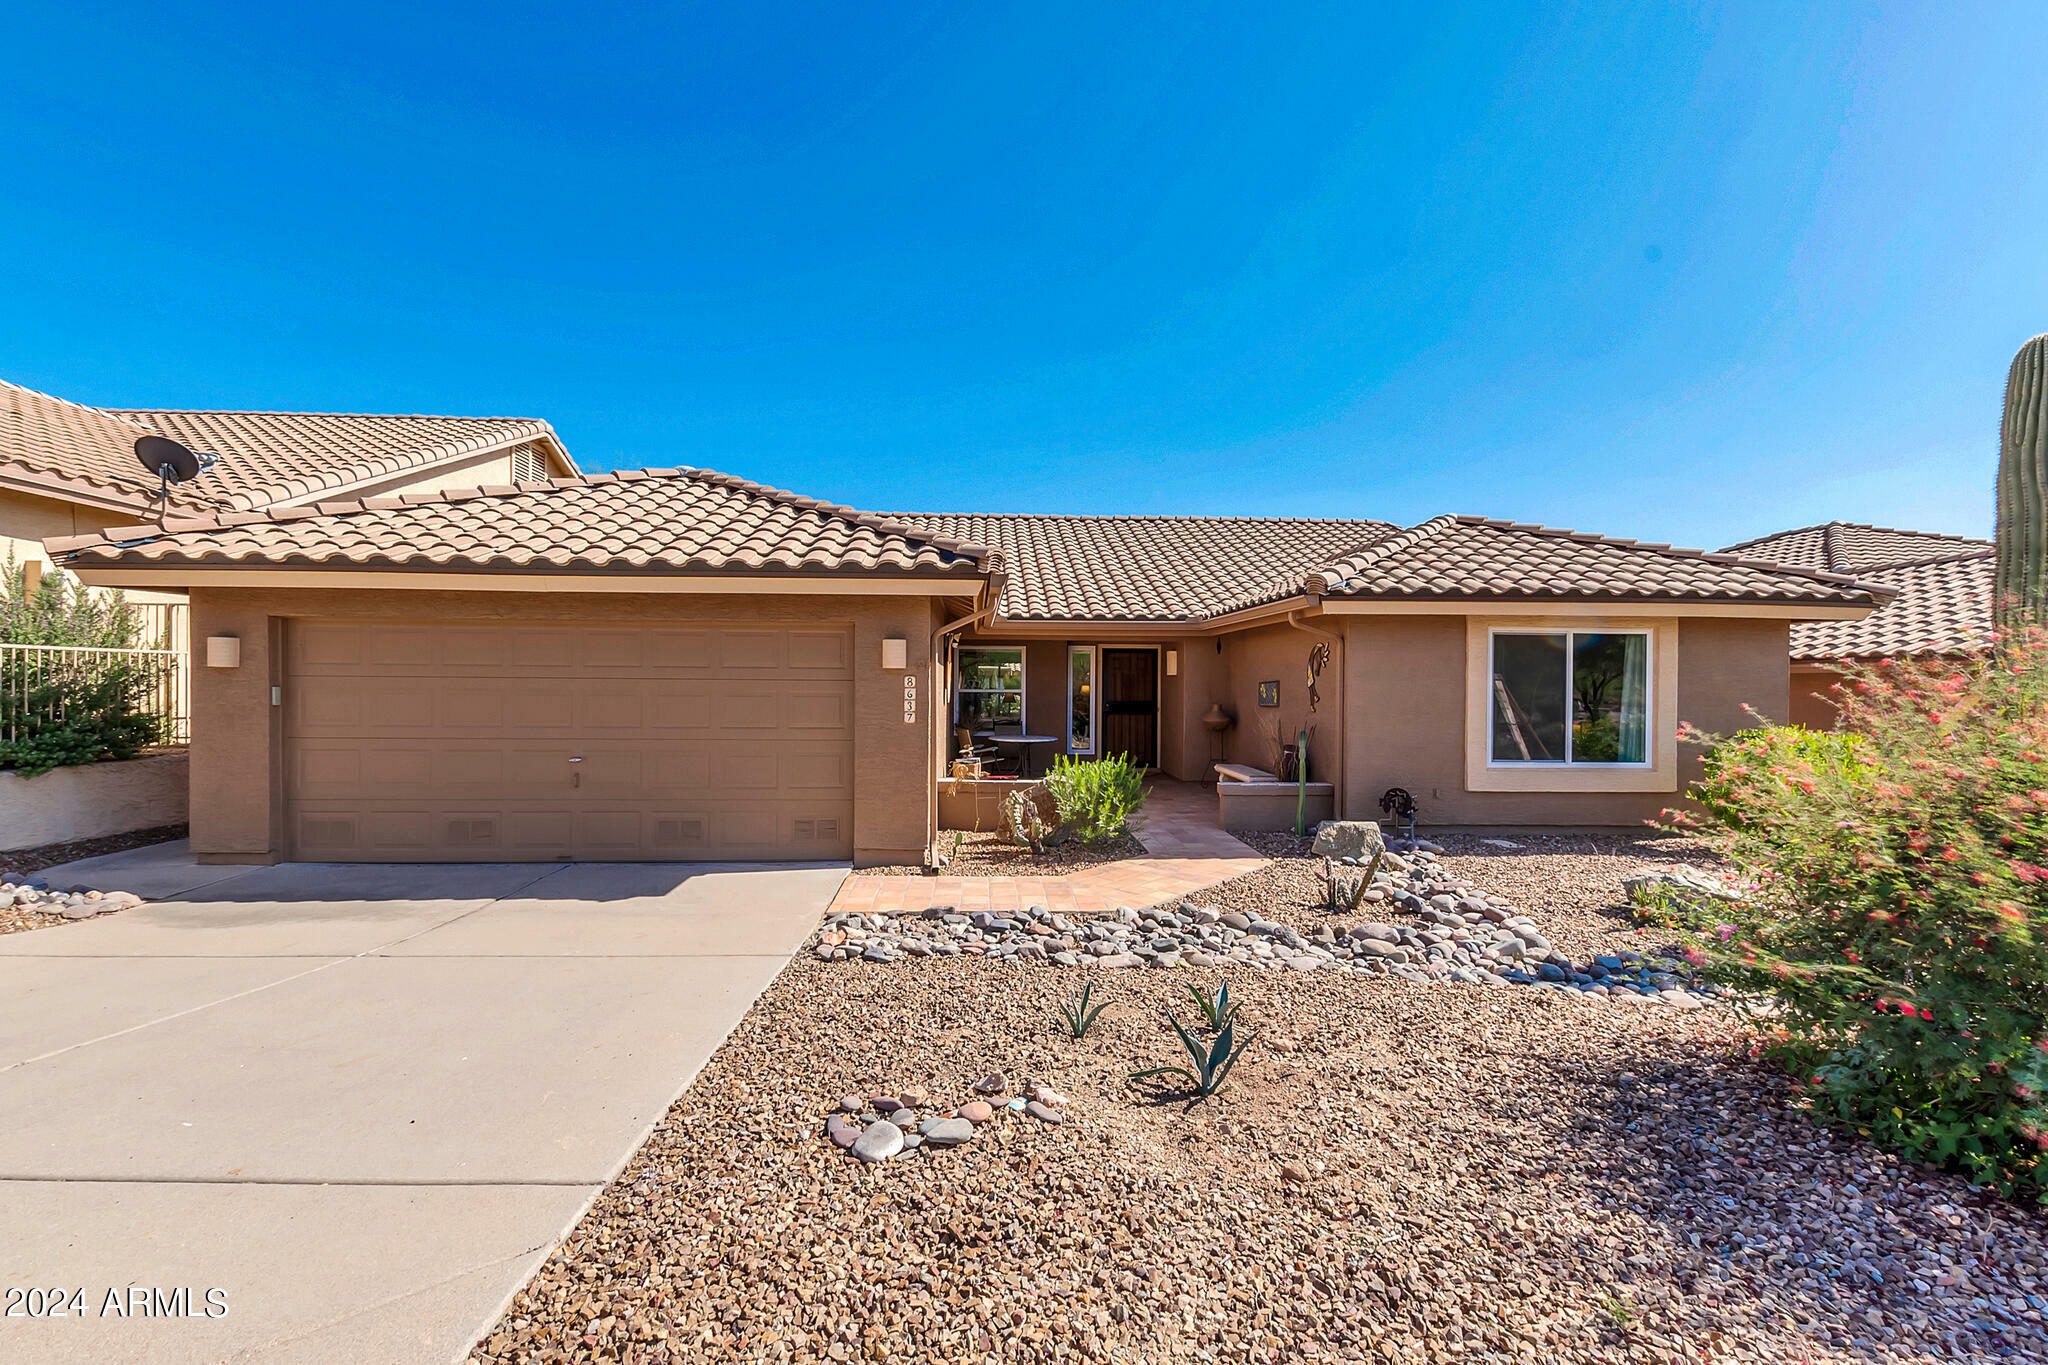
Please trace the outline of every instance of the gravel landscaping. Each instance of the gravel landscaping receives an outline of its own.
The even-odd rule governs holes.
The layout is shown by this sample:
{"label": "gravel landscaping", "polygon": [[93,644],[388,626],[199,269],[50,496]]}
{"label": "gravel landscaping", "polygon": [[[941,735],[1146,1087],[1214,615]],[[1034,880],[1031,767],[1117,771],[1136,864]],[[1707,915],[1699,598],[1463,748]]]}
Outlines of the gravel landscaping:
{"label": "gravel landscaping", "polygon": [[[1183,986],[1212,972],[1060,973],[954,957],[892,966],[796,958],[475,1351],[477,1361],[1281,1361],[1286,1360],[1763,1361],[2044,1359],[2048,1215],[1993,1200],[1801,1119],[1776,1074],[1746,1059],[1725,1011],[1619,1010],[1566,991],[1500,990],[1324,972],[1233,975],[1252,1049],[1221,1096],[1201,1103],[1126,1080],[1130,1070],[1180,1060],[1161,1007],[1189,1016]],[[952,1109],[993,1071],[1054,1087],[1067,1102],[1056,1126],[995,1105],[969,1142],[863,1163],[824,1134],[842,1096],[862,1105],[912,1089]],[[1113,1006],[1083,1042],[1060,1036],[1051,1014],[1063,991],[1085,979]]]}
{"label": "gravel landscaping", "polygon": [[962,955],[1023,964],[1095,969],[1244,967],[1254,969],[1392,975],[1420,984],[1524,985],[1575,991],[1623,1004],[1697,1008],[1710,1001],[1719,988],[1694,986],[1683,962],[1616,946],[1578,960],[1551,940],[1544,927],[1511,901],[1459,876],[1430,848],[1406,854],[1388,853],[1354,909],[1332,912],[1326,890],[1326,873],[1363,886],[1367,868],[1357,860],[1282,859],[1241,878],[1146,911],[1122,909],[1109,916],[1061,915],[1036,906],[1010,915],[938,907],[900,914],[842,912],[829,915],[812,945],[813,957],[825,962],[895,963]]}
{"label": "gravel landscaping", "polygon": [[[1074,840],[1048,847],[1043,853],[1034,853],[1029,847],[1010,843],[1005,835],[989,831],[959,831],[960,843],[943,875],[969,877],[1028,877],[1061,876],[1090,867],[1146,856],[1144,846],[1130,834],[1120,834],[1088,844]],[[928,871],[920,865],[885,865],[860,869],[859,875],[922,876]],[[941,833],[941,851],[949,846],[951,830]]]}

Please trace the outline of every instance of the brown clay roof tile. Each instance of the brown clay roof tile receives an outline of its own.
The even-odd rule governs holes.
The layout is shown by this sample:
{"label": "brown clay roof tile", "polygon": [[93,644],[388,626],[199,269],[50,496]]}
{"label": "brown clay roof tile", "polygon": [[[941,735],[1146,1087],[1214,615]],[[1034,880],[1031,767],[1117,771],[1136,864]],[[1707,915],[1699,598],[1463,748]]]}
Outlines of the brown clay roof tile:
{"label": "brown clay roof tile", "polygon": [[1396,531],[1391,523],[1367,520],[1218,517],[901,513],[898,519],[921,528],[1002,551],[1010,574],[1001,599],[1001,616],[1016,621],[1176,622],[1198,620],[1297,593],[1302,576],[1317,565]]}
{"label": "brown clay roof tile", "polygon": [[705,470],[641,470],[521,483],[513,488],[453,490],[319,504],[267,513],[219,512],[47,542],[71,568],[261,564],[282,567],[643,572],[827,572],[845,570],[958,575],[977,582],[992,566],[990,552],[874,516]]}
{"label": "brown clay roof tile", "polygon": [[1797,565],[1841,567],[1863,581],[1893,587],[1897,596],[1871,614],[1858,621],[1800,623],[1791,628],[1791,655],[1796,661],[1811,662],[1963,653],[1985,644],[1993,628],[1991,604],[1995,564],[1994,544],[1987,540],[1835,521],[1778,533],[1730,547],[1745,554]]}
{"label": "brown clay roof tile", "polygon": [[1467,600],[1755,601],[1859,606],[1882,601],[1889,595],[1846,576],[1657,544],[1468,516],[1444,516],[1386,538],[1355,555],[1323,567],[1312,576],[1310,591],[1343,598]]}
{"label": "brown clay roof tile", "polygon": [[146,434],[166,435],[194,450],[220,455],[220,464],[172,492],[173,510],[257,509],[304,500],[321,492],[422,469],[471,454],[513,445],[544,447],[567,460],[549,424],[538,419],[91,408],[0,380],[0,476],[86,501],[151,511],[159,486],[134,459],[134,440]]}

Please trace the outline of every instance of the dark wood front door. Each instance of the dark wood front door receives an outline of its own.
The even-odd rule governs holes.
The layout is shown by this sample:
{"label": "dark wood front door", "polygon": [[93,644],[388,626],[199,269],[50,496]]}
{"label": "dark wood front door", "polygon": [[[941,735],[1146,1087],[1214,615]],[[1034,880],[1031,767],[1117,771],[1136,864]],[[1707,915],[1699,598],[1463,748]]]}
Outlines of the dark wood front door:
{"label": "dark wood front door", "polygon": [[1158,654],[1153,650],[1104,648],[1101,653],[1103,672],[1102,724],[1104,757],[1126,754],[1145,767],[1157,766]]}

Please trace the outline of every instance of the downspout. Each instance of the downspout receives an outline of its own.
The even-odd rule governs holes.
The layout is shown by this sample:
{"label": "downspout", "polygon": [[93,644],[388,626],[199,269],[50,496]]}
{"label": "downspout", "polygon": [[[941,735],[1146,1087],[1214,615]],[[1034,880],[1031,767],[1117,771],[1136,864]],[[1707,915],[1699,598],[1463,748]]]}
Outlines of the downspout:
{"label": "downspout", "polygon": [[[1349,756],[1346,733],[1347,714],[1345,710],[1347,653],[1343,636],[1304,624],[1299,610],[1289,610],[1286,617],[1287,624],[1298,630],[1331,642],[1338,672],[1335,693],[1337,728],[1335,750],[1337,758],[1333,780],[1333,818],[1339,820],[1347,819],[1344,799]],[[1320,600],[1312,595],[1309,600],[1313,606]]]}

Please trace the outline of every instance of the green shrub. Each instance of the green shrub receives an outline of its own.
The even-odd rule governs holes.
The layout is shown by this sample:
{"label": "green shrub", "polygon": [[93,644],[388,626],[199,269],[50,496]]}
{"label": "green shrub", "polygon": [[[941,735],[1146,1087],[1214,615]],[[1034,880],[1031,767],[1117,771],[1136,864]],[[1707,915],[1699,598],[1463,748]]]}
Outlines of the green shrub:
{"label": "green shrub", "polygon": [[1111,758],[1082,760],[1059,755],[1043,783],[1053,796],[1060,823],[1086,842],[1095,842],[1123,832],[1128,817],[1137,811],[1144,798],[1143,769],[1125,754]]}
{"label": "green shrub", "polygon": [[[159,679],[156,664],[114,656],[0,651],[0,766],[32,778],[57,767],[128,758],[164,738],[164,723],[146,709]],[[33,592],[26,590],[25,571],[10,558],[0,573],[0,644],[122,650],[142,647],[140,616],[116,593],[106,598],[89,594],[63,574],[48,575]]]}
{"label": "green shrub", "polygon": [[11,767],[24,776],[37,776],[56,767],[130,758],[163,739],[163,722],[145,709],[156,679],[147,667],[124,663],[65,672],[47,681],[27,681],[9,676],[23,671],[23,664],[12,656],[0,661],[0,767]]}
{"label": "green shrub", "polygon": [[1718,907],[1721,922],[1695,935],[1694,956],[1714,979],[1775,998],[1771,1044],[1817,1117],[1851,1126],[1886,1148],[1952,1168],[2002,1192],[2048,1202],[2048,1025],[2048,649],[2038,631],[2006,639],[1996,654],[1963,664],[1893,665],[1851,670],[1840,691],[1844,735],[1784,728],[1748,732],[1715,744],[1696,791],[1703,814],[1667,813],[1667,828],[1698,835],[1730,861],[1744,880],[1742,900]]}
{"label": "green shrub", "polygon": [[149,667],[123,662],[83,669],[69,669],[47,680],[24,678],[27,665],[16,656],[0,653],[0,768],[11,768],[24,777],[36,777],[57,767],[134,758],[143,749],[164,739],[163,721],[145,708],[157,681]]}

